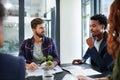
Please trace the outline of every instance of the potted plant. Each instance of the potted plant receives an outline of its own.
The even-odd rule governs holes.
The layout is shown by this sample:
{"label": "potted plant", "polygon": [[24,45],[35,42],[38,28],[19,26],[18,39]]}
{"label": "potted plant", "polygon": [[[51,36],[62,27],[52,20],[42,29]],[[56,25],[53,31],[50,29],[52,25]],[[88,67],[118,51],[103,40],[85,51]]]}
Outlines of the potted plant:
{"label": "potted plant", "polygon": [[48,69],[50,65],[51,67],[52,63],[52,62],[54,58],[52,57],[54,56],[48,55],[47,59],[44,55],[44,58],[43,56],[41,60],[42,64],[44,62],[46,62],[46,66],[45,69]]}
{"label": "potted plant", "polygon": [[54,76],[53,74],[49,73],[49,66],[53,65],[52,64],[53,58],[54,60],[53,56],[49,55],[47,56],[49,57],[44,57],[46,56],[42,57],[41,62],[43,62],[41,63],[46,62],[45,66],[44,71],[43,79],[47,80],[48,79],[53,80]]}

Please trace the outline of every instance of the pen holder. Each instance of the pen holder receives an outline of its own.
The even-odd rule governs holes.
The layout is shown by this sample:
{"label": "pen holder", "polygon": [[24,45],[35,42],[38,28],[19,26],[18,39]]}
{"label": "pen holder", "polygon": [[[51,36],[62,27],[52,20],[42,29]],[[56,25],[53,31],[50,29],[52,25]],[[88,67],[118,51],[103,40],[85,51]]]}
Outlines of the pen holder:
{"label": "pen holder", "polygon": [[43,80],[54,80],[54,75],[49,73],[49,70],[44,70]]}
{"label": "pen holder", "polygon": [[54,80],[54,75],[50,74],[48,75],[44,75],[43,80]]}

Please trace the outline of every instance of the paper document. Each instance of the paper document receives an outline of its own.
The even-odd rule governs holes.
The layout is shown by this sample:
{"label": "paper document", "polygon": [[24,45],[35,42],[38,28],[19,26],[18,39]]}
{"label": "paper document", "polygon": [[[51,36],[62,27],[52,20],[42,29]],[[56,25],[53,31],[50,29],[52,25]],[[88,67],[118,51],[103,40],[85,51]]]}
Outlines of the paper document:
{"label": "paper document", "polygon": [[[27,70],[26,72],[27,76],[26,74],[27,77],[32,76],[40,76],[44,75],[44,67],[46,66],[42,65],[36,70],[34,71]],[[58,65],[52,69],[48,71],[49,74],[53,74],[64,71],[61,69],[62,68],[58,66]]]}
{"label": "paper document", "polygon": [[85,69],[83,67],[77,66],[69,66],[65,67],[61,67],[64,69],[70,72],[73,76],[77,77],[78,75],[89,76],[93,75],[102,74],[100,72],[96,71],[91,68]]}
{"label": "paper document", "polygon": [[66,74],[63,78],[62,80],[79,80],[77,78],[70,74]]}

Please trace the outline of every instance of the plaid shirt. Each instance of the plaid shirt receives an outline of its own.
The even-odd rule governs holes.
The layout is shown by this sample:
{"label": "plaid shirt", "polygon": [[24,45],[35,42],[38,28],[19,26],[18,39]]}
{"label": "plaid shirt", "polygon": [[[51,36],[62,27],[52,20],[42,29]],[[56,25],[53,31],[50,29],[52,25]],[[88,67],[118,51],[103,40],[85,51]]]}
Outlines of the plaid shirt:
{"label": "plaid shirt", "polygon": [[[19,56],[23,56],[25,59],[27,64],[28,63],[34,62],[33,61],[33,55],[34,41],[34,37],[27,39],[22,42],[19,52]],[[43,54],[43,56],[47,57],[49,55],[53,56],[54,60],[58,62],[59,64],[60,61],[59,60],[57,51],[55,43],[54,43],[52,38],[44,37],[42,43],[41,49]]]}

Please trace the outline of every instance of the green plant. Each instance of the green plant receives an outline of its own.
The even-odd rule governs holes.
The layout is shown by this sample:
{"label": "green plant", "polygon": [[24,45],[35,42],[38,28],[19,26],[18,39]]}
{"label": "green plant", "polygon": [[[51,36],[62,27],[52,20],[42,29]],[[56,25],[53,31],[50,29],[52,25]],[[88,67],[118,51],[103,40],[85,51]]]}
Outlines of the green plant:
{"label": "green plant", "polygon": [[41,62],[45,62],[46,61],[46,57],[42,57]]}
{"label": "green plant", "polygon": [[47,59],[45,56],[41,58],[41,62],[46,62],[46,69],[48,69],[48,67],[52,65],[52,60],[54,59],[53,56],[49,55],[48,55]]}
{"label": "green plant", "polygon": [[52,61],[53,60],[53,56],[49,55],[48,58],[48,60]]}
{"label": "green plant", "polygon": [[52,65],[51,61],[49,61],[45,64],[48,66],[51,66]]}

